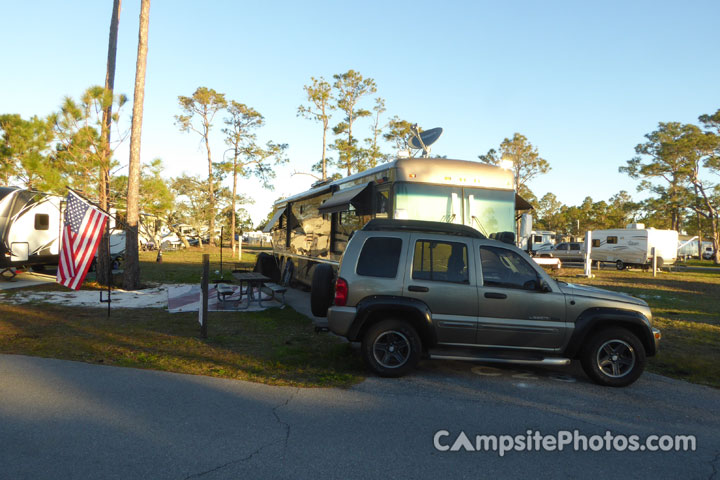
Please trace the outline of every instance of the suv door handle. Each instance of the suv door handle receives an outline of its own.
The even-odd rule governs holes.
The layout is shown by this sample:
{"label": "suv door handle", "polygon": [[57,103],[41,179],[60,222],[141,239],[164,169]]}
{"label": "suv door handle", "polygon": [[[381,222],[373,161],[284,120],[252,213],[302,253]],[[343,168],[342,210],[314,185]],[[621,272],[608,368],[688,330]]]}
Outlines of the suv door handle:
{"label": "suv door handle", "polygon": [[487,292],[484,294],[485,298],[496,299],[506,299],[508,295],[501,293],[491,292]]}
{"label": "suv door handle", "polygon": [[409,285],[411,286],[408,286],[408,291],[415,292],[429,292],[429,288],[427,287],[413,285]]}

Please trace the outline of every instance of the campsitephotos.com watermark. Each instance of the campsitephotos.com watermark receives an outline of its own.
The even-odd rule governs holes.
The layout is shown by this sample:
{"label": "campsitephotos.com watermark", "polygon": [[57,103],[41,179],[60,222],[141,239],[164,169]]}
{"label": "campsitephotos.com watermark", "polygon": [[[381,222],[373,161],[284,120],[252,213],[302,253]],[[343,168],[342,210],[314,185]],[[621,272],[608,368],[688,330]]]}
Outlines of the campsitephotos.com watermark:
{"label": "campsitephotos.com watermark", "polygon": [[559,431],[554,434],[544,434],[538,431],[528,430],[522,435],[481,435],[469,436],[463,431],[454,436],[448,430],[438,430],[434,436],[434,448],[442,452],[456,452],[460,451],[477,452],[496,452],[501,457],[510,452],[544,451],[548,452],[569,450],[574,451],[652,452],[685,451],[696,451],[696,437],[692,435],[650,435],[646,436],[614,434],[607,430],[604,435],[583,435],[578,430],[568,431]]}

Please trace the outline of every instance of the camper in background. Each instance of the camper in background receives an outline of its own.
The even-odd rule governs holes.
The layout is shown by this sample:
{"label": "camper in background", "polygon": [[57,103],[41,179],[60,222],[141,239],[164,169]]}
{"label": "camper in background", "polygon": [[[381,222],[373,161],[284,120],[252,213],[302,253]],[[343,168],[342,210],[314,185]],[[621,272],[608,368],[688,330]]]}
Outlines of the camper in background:
{"label": "camper in background", "polygon": [[615,263],[618,270],[622,270],[629,266],[637,266],[646,268],[652,265],[652,249],[655,248],[658,267],[672,264],[677,260],[678,240],[678,232],[673,230],[659,230],[652,228],[645,229],[644,224],[630,224],[624,229],[613,229],[592,231],[591,260],[604,263],[608,262]]}
{"label": "camper in background", "polygon": [[57,265],[59,256],[59,234],[61,226],[61,209],[64,202],[62,197],[15,187],[0,187],[0,272],[10,271],[14,277],[14,271],[9,269],[30,266],[33,270],[40,271],[47,265]]}

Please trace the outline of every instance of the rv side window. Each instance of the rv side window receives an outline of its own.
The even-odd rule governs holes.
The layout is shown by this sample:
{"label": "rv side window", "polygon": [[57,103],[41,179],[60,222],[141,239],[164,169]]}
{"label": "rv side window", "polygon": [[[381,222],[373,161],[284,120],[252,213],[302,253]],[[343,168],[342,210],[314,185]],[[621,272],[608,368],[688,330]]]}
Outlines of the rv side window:
{"label": "rv side window", "polygon": [[543,239],[541,235],[534,235],[533,238],[533,243],[543,243]]}
{"label": "rv side window", "polygon": [[593,239],[592,242],[592,246],[595,247],[600,247],[601,244],[599,239]]}
{"label": "rv side window", "polygon": [[35,230],[49,230],[49,214],[36,214],[34,220],[34,226]]}
{"label": "rv side window", "polygon": [[374,211],[376,218],[386,218],[389,211],[389,188],[385,188],[381,189],[376,190]]}
{"label": "rv side window", "polygon": [[369,238],[364,244],[358,260],[356,271],[358,275],[367,276],[389,278],[395,278],[398,268],[402,244],[401,238],[383,237],[376,237],[374,238]]}
{"label": "rv side window", "polygon": [[609,244],[617,244],[618,240],[618,237],[616,236],[608,236],[606,242]]}

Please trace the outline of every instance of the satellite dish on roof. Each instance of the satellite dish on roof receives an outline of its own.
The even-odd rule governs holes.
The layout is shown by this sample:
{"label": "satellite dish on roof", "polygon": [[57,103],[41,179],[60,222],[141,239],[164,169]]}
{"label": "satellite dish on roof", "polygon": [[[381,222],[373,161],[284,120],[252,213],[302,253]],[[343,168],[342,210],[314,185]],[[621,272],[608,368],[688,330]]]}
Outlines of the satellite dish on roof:
{"label": "satellite dish on roof", "polygon": [[408,144],[410,148],[422,150],[422,156],[427,157],[430,151],[430,146],[438,140],[444,130],[439,127],[420,132],[416,123],[411,128],[411,135],[408,139]]}

